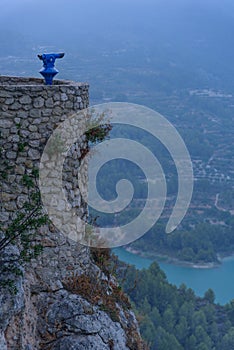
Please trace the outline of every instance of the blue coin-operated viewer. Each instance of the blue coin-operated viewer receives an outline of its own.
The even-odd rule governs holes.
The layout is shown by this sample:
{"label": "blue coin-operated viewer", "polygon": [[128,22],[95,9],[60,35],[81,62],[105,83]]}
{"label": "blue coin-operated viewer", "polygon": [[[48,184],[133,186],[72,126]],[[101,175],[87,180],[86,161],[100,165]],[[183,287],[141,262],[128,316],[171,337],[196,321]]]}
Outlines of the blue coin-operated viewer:
{"label": "blue coin-operated viewer", "polygon": [[53,80],[54,76],[58,73],[58,70],[54,67],[55,61],[58,58],[62,58],[64,57],[64,53],[49,53],[51,54],[46,54],[38,55],[38,58],[43,61],[43,67],[40,71],[40,74],[44,77],[46,86],[47,85],[52,85]]}

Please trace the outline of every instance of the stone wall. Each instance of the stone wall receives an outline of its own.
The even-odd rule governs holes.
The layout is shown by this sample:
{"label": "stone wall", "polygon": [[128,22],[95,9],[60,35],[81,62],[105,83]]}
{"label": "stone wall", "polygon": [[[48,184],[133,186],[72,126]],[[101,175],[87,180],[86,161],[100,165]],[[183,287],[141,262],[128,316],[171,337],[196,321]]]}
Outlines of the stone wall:
{"label": "stone wall", "polygon": [[[108,312],[104,312],[102,301],[93,304],[90,299],[85,297],[85,290],[81,295],[71,288],[77,282],[77,276],[87,276],[87,280],[98,280],[98,286],[107,286],[106,293],[109,299],[112,292],[109,282],[104,274],[94,263],[90,256],[89,249],[71,240],[56,229],[51,223],[37,230],[37,239],[44,247],[43,252],[38,258],[25,266],[24,276],[15,278],[15,282],[18,290],[15,296],[10,294],[7,288],[0,288],[0,350],[30,350],[49,349],[53,350],[80,349],[113,350],[143,349],[134,314],[129,310],[125,310],[116,300],[116,309],[117,319],[113,319]],[[87,84],[55,80],[53,86],[45,86],[43,80],[34,78],[0,77],[0,117],[1,139],[1,171],[6,165],[10,167],[7,171],[11,175],[1,184],[1,206],[0,221],[4,228],[22,207],[23,203],[27,200],[28,190],[22,184],[22,177],[26,174],[31,174],[33,168],[37,168],[44,148],[49,138],[58,125],[79,110],[88,107],[89,100]],[[76,181],[76,166],[80,160],[80,150],[87,146],[83,136],[73,147],[70,152],[70,159],[65,166],[65,183],[74,177],[69,188],[76,191],[75,203],[80,214],[86,215],[86,205],[82,200],[79,187]],[[82,187],[87,190],[87,167],[85,167],[82,176]],[[81,130],[85,130],[87,119],[79,116],[79,126]],[[4,256],[11,254],[8,248]],[[113,278],[110,283],[117,285]]]}
{"label": "stone wall", "polygon": [[[21,209],[24,202],[28,201],[28,190],[22,184],[22,178],[25,174],[30,175],[33,169],[38,168],[42,152],[49,138],[58,125],[70,116],[75,114],[77,111],[88,107],[89,102],[88,89],[88,84],[65,81],[55,81],[55,84],[51,86],[44,86],[43,80],[32,78],[0,77],[0,110],[1,116],[0,120],[1,140],[1,170],[4,171],[6,161],[8,166],[13,168],[7,171],[11,175],[2,183],[1,190],[2,211],[1,209],[0,219],[3,225],[8,224],[15,217],[17,210]],[[40,239],[44,247],[44,252],[39,262],[35,263],[37,265],[43,265],[48,271],[48,278],[53,273],[53,268],[59,267],[61,272],[66,268],[66,264],[74,267],[77,263],[77,256],[72,255],[72,250],[77,250],[77,248],[71,248],[65,255],[63,250],[58,247],[67,240],[52,225],[50,231],[48,227],[42,227],[38,233],[37,239]],[[87,120],[80,118],[78,122],[81,130],[85,130]],[[76,149],[84,148],[86,145],[84,140],[77,140]],[[83,187],[87,189],[87,175],[85,172],[82,177],[83,183]],[[85,213],[86,208],[80,199],[79,204],[80,216],[82,211]],[[46,251],[54,246],[55,253],[53,257]],[[78,154],[77,150],[77,157],[73,158],[73,162],[79,163]],[[72,170],[72,164],[70,164],[70,170]]]}
{"label": "stone wall", "polygon": [[[78,110],[88,107],[88,84],[76,83],[61,81],[55,81],[55,85],[46,87],[41,79],[30,78],[0,77],[0,106],[1,120],[0,118],[2,157],[5,157],[9,164],[15,168],[10,180],[16,191],[13,195],[12,187],[3,186],[2,192],[3,200],[5,199],[8,203],[4,208],[1,214],[1,221],[8,220],[11,209],[13,211],[20,207],[24,198],[18,194],[24,194],[20,184],[21,175],[30,173],[33,167],[38,166],[42,151],[48,139],[57,126],[69,116],[73,114]],[[85,120],[80,120],[80,127],[85,129]]]}

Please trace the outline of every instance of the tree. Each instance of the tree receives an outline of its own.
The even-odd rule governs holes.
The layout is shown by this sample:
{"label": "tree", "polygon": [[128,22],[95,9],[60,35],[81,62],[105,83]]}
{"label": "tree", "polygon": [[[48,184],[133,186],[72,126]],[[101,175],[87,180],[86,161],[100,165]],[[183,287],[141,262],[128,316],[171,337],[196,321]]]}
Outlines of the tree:
{"label": "tree", "polygon": [[210,303],[213,304],[215,300],[215,295],[214,291],[210,288],[205,292],[204,298]]}
{"label": "tree", "polygon": [[175,336],[172,334],[170,334],[163,329],[162,327],[158,327],[156,330],[156,338],[154,343],[153,350],[164,350],[168,349],[179,350],[183,350],[183,348],[179,343]]}
{"label": "tree", "polygon": [[149,344],[153,344],[153,343],[155,340],[155,329],[153,324],[148,316],[145,316],[141,322],[140,327],[141,332],[144,338],[145,339],[146,339]]}
{"label": "tree", "polygon": [[209,350],[210,348],[211,347],[207,347],[209,346],[204,343],[202,343],[197,346],[197,350]]}
{"label": "tree", "polygon": [[196,339],[196,338],[193,334],[187,339],[186,343],[186,347],[184,347],[190,350],[196,350],[196,342],[197,344]]}
{"label": "tree", "polygon": [[234,299],[232,299],[229,304],[228,303],[226,307],[228,314],[229,318],[233,325],[234,323]]}
{"label": "tree", "polygon": [[212,344],[210,339],[208,335],[203,327],[199,325],[200,326],[197,326],[194,333],[198,344],[200,344],[205,343],[210,349]]}
{"label": "tree", "polygon": [[176,324],[175,331],[176,337],[180,343],[184,343],[186,338],[188,334],[188,326],[187,321],[185,317],[181,317],[179,322],[177,326]]}
{"label": "tree", "polygon": [[[6,225],[0,225],[0,252],[1,256],[0,273],[1,278],[0,283],[1,286],[8,286],[13,293],[17,292],[14,281],[14,275],[22,275],[22,268],[25,263],[38,256],[42,250],[42,245],[37,243],[36,242],[36,234],[39,227],[48,223],[48,218],[43,209],[38,184],[37,185],[38,169],[32,169],[31,175],[22,175],[21,185],[27,189],[27,194],[28,200],[23,202],[20,209],[16,210],[15,217]],[[5,173],[4,177],[4,181],[7,181],[8,173]]]}
{"label": "tree", "polygon": [[165,329],[170,333],[174,332],[173,331],[173,330],[175,323],[175,319],[173,311],[170,306],[165,310],[165,312],[163,314],[163,319],[162,319],[164,327],[164,329]]}
{"label": "tree", "polygon": [[221,346],[220,349],[225,350],[229,350],[234,349],[234,328],[233,326],[223,338],[221,342]]}
{"label": "tree", "polygon": [[193,315],[192,324],[193,324],[193,328],[194,330],[197,326],[201,326],[204,329],[206,329],[207,323],[205,315],[203,311],[204,310],[198,310],[200,311],[195,311]]}
{"label": "tree", "polygon": [[156,306],[154,307],[153,308],[149,316],[153,323],[155,327],[158,327],[161,322],[162,322],[160,314]]}
{"label": "tree", "polygon": [[183,303],[179,310],[179,317],[182,318],[180,317],[185,317],[187,321],[191,324],[192,318],[194,311],[194,306],[192,301],[188,302],[187,301]]}

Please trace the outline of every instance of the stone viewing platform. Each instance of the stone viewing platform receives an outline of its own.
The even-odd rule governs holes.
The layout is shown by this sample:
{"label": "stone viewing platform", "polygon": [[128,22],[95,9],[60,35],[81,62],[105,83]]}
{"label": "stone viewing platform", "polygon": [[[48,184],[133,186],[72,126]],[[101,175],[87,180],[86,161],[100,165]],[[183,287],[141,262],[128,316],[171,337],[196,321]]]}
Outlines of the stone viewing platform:
{"label": "stone viewing platform", "polygon": [[[89,85],[85,83],[78,83],[70,81],[65,81],[55,80],[53,85],[44,85],[44,79],[31,78],[0,76],[0,120],[2,157],[11,163],[9,165],[15,167],[12,177],[14,184],[14,192],[10,184],[4,184],[4,198],[8,203],[4,208],[1,214],[1,219],[3,222],[8,220],[12,213],[21,206],[16,203],[22,203],[24,190],[20,184],[21,179],[24,174],[30,174],[32,167],[38,167],[42,152],[49,138],[58,125],[70,116],[89,106]],[[85,131],[87,121],[83,118],[79,117],[79,121],[80,129]],[[81,145],[81,141],[79,147],[85,147],[85,145]]]}
{"label": "stone viewing platform", "polygon": [[[54,80],[53,85],[45,85],[43,79],[33,78],[0,76],[0,91],[1,105],[4,104],[3,111],[8,110],[17,110],[23,107],[24,110],[30,110],[30,107],[35,108],[52,108],[56,106],[62,108],[75,110],[80,109],[87,108],[89,104],[89,97],[88,93],[89,89],[89,84],[63,80]],[[6,97],[6,101],[2,100]],[[37,97],[36,101],[33,100]],[[45,115],[45,109],[43,115]]]}
{"label": "stone viewing platform", "polygon": [[[1,76],[0,74],[0,85],[18,85],[16,86],[24,85],[42,85],[47,87],[44,82],[44,79],[32,77],[28,77],[10,76]],[[69,81],[71,80],[53,80],[53,85],[48,86],[50,87],[50,88],[54,86],[61,85],[72,85],[85,86],[89,87],[89,85],[88,83]]]}

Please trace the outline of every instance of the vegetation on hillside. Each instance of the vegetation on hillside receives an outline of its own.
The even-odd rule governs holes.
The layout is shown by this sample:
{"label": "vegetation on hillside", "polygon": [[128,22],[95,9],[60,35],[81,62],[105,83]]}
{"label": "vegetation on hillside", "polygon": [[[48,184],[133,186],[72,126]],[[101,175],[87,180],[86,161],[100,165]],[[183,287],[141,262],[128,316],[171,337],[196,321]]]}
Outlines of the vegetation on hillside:
{"label": "vegetation on hillside", "polygon": [[188,288],[183,284],[178,288],[167,281],[166,276],[155,261],[149,268],[138,271],[133,266],[127,267],[121,264],[118,271],[120,281],[124,273],[125,278],[122,281],[122,286],[129,296],[139,321],[141,333],[143,337],[147,342],[151,350],[230,350],[234,348],[234,300],[225,306],[221,306],[214,303],[215,297],[213,290],[208,289],[203,298],[196,297],[192,289]]}
{"label": "vegetation on hillside", "polygon": [[191,263],[209,263],[213,262],[218,263],[218,254],[228,255],[234,251],[234,238],[233,233],[234,225],[234,221],[233,217],[228,217],[226,220],[226,226],[212,225],[207,223],[197,224],[194,228],[187,230],[180,229],[170,234],[166,235],[164,225],[158,224],[143,237],[135,242],[131,245],[135,250],[139,249],[144,255],[150,252],[151,256],[159,254],[165,255],[184,261]]}

